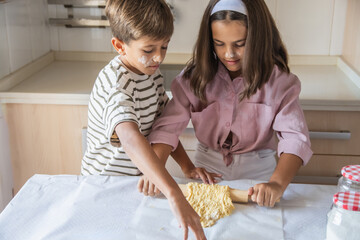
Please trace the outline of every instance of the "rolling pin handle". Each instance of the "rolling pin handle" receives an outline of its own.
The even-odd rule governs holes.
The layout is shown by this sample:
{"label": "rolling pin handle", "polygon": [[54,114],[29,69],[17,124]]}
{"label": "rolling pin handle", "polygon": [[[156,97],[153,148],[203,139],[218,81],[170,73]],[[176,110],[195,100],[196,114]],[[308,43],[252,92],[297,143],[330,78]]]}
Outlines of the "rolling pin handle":
{"label": "rolling pin handle", "polygon": [[241,190],[230,188],[230,197],[233,202],[236,202],[245,203],[249,202],[249,198],[248,191],[246,190]]}

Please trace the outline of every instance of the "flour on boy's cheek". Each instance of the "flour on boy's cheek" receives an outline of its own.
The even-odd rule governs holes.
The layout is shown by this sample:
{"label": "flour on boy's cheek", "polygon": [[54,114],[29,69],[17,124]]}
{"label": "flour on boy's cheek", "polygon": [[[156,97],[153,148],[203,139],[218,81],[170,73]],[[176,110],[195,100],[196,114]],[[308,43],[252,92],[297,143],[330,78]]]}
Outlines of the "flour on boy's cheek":
{"label": "flour on boy's cheek", "polygon": [[144,67],[148,67],[152,65],[152,63],[160,63],[161,61],[161,56],[154,56],[150,59],[149,59],[145,56],[140,56],[142,57],[138,58],[138,62],[142,64]]}
{"label": "flour on boy's cheek", "polygon": [[162,62],[161,61],[161,56],[155,56],[152,58],[153,62],[158,63]]}
{"label": "flour on boy's cheek", "polygon": [[150,60],[149,62],[146,56],[140,56],[142,57],[138,58],[138,62],[139,62],[145,66],[143,67],[148,67],[150,64]]}

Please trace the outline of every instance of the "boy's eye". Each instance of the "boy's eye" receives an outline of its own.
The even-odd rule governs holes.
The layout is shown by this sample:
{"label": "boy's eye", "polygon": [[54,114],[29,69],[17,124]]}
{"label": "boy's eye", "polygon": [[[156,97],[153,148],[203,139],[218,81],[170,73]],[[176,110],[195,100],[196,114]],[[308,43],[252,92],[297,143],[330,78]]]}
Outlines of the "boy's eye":
{"label": "boy's eye", "polygon": [[153,52],[153,50],[143,50],[143,52],[148,54]]}
{"label": "boy's eye", "polygon": [[166,46],[162,47],[161,48],[165,50],[169,47]]}

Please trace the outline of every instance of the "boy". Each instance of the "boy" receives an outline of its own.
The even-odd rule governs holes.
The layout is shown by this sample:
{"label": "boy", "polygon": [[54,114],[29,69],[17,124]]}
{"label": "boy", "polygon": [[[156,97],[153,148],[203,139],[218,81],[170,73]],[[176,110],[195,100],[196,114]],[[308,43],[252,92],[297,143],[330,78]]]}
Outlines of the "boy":
{"label": "boy", "polygon": [[[112,44],[119,54],[106,66],[101,70],[95,82],[90,98],[88,116],[88,128],[87,149],[83,157],[81,171],[82,175],[98,174],[107,175],[128,175],[137,176],[142,173],[146,176],[139,181],[140,191],[151,194],[157,191],[155,185],[167,198],[172,209],[187,237],[188,226],[193,230],[198,239],[204,239],[204,234],[200,224],[199,217],[187,202],[176,183],[165,169],[166,158],[156,155],[146,138],[149,134],[155,118],[160,115],[168,100],[163,84],[163,80],[159,70],[159,65],[164,59],[169,41],[173,32],[173,17],[169,8],[164,0],[107,0],[105,12],[108,18],[113,35]],[[182,168],[186,176],[201,178],[207,182],[213,183],[213,175],[208,173],[203,169],[195,168],[187,156],[180,143],[172,155]]]}
{"label": "boy", "polygon": [[[156,0],[146,1],[133,1],[127,0],[119,1],[111,0],[107,2],[106,11],[113,35],[112,44],[119,54],[106,66],[101,70],[95,82],[90,98],[88,116],[88,129],[87,148],[82,163],[82,174],[127,175],[137,176],[142,174],[126,154],[116,131],[116,126],[120,123],[132,123],[145,138],[149,134],[154,120],[161,112],[168,100],[163,84],[163,79],[158,68],[165,55],[167,46],[173,31],[173,17],[164,2]],[[150,1],[158,8],[159,12],[150,7]],[[121,130],[127,132],[126,128]]]}

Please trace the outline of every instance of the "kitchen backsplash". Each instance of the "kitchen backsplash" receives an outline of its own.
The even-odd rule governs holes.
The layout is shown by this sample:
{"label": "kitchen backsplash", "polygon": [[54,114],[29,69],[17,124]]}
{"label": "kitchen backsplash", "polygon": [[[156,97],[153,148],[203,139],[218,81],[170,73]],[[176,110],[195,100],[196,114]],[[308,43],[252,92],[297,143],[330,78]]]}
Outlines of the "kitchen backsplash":
{"label": "kitchen backsplash", "polygon": [[[13,72],[51,50],[58,51],[80,51],[109,52],[113,51],[110,44],[111,32],[109,28],[67,28],[63,26],[50,26],[47,19],[67,17],[67,10],[61,5],[48,5],[47,0],[9,0],[5,3],[0,5],[0,78]],[[341,55],[343,43],[346,18],[346,12],[348,0],[265,0],[276,21],[289,53],[293,55]],[[168,52],[175,53],[191,53],[195,42],[203,11],[209,0],[171,0],[175,14],[175,31],[170,44]],[[104,15],[103,9],[91,8],[93,9],[74,9],[74,16],[79,17],[99,16]]]}
{"label": "kitchen backsplash", "polygon": [[47,0],[8,0],[6,3],[0,4],[0,78],[10,73],[15,71],[23,66],[45,54],[50,50],[50,28],[47,22],[48,17],[47,4]]}

